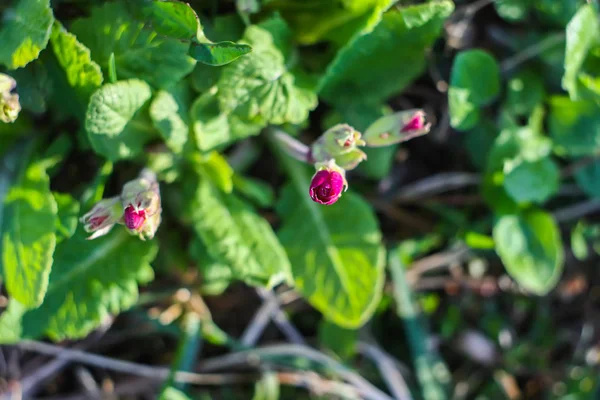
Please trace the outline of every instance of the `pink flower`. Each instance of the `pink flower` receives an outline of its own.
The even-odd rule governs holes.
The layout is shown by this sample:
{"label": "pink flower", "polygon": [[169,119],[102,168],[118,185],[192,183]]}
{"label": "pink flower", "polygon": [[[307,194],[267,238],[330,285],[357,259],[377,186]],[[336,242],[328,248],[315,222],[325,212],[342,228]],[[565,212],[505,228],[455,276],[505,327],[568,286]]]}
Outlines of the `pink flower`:
{"label": "pink flower", "polygon": [[326,205],[334,204],[340,197],[346,185],[344,176],[339,171],[328,169],[321,169],[313,177],[310,186],[309,193],[312,200],[318,203]]}
{"label": "pink flower", "polygon": [[96,204],[94,206],[89,212],[82,216],[80,220],[84,225],[84,230],[87,232],[93,234],[87,239],[93,239],[107,234],[112,228],[122,217],[122,209],[120,203],[120,199],[119,196],[102,200]]}

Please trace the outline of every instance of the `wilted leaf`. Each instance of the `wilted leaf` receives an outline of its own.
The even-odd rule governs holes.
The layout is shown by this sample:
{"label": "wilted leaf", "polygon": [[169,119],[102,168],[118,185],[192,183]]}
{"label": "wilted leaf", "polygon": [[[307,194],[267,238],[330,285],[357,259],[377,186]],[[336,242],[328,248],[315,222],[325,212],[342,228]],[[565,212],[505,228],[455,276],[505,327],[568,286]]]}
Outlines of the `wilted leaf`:
{"label": "wilted leaf", "polygon": [[133,157],[142,152],[143,146],[154,134],[153,128],[147,116],[142,114],[140,110],[150,98],[152,93],[148,84],[140,80],[133,79],[104,85],[92,95],[86,115],[85,125],[91,145],[95,151],[112,161]]}
{"label": "wilted leaf", "polygon": [[538,295],[544,295],[554,288],[562,272],[564,260],[563,245],[557,223],[550,214],[540,211],[533,210],[520,215],[507,215],[500,218],[494,227],[493,234],[497,252],[502,260],[507,271],[517,282],[526,289]]}
{"label": "wilted leaf", "polygon": [[12,69],[23,67],[33,60],[37,59],[39,54],[47,45],[54,20],[53,14],[50,5],[50,0],[18,0],[14,9],[10,8],[4,11],[2,25],[0,32],[0,63],[4,64],[7,68]]}

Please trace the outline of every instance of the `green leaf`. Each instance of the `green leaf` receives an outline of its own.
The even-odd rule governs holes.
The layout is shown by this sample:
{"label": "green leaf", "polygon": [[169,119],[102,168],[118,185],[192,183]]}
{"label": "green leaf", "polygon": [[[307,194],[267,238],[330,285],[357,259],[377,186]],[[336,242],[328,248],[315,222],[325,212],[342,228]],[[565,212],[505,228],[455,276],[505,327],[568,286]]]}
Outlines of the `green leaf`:
{"label": "green leaf", "polygon": [[577,170],[575,174],[575,179],[576,183],[580,186],[587,195],[591,197],[600,197],[600,161],[596,161]]}
{"label": "green leaf", "polygon": [[[253,52],[224,68],[218,83],[220,110],[229,115],[233,115],[246,124],[280,124],[289,123],[298,124],[306,120],[310,111],[317,106],[317,98],[312,87],[313,81],[299,71],[289,72],[285,57],[289,44],[283,39],[289,35],[287,26],[279,19],[271,19],[260,25],[253,25],[247,28],[243,41],[253,46]],[[272,31],[278,33],[275,37]]]}
{"label": "green leaf", "polygon": [[0,32],[0,63],[4,64],[7,68],[12,69],[23,67],[32,61],[38,58],[40,52],[45,49],[49,40],[54,19],[52,11],[50,7],[50,0],[18,0],[14,9],[9,8],[4,11],[2,25]]}
{"label": "green leaf", "polygon": [[128,13],[126,7],[123,3],[106,3],[99,7],[92,8],[90,17],[76,20],[71,27],[72,32],[90,49],[93,60],[97,62],[107,75],[110,56],[114,54],[116,69],[119,79],[136,78],[147,81],[151,85],[158,88],[166,88],[179,81],[194,69],[195,61],[188,56],[189,43],[185,43],[173,38],[164,37],[151,30],[142,22],[135,21]]}
{"label": "green leaf", "polygon": [[89,49],[79,42],[74,35],[66,31],[59,22],[55,22],[52,31],[50,39],[51,45],[59,65],[63,68],[69,85],[74,89],[80,97],[80,101],[87,103],[91,94],[103,83],[103,76],[99,65],[92,61]]}
{"label": "green leaf", "polygon": [[526,161],[519,163],[505,172],[504,187],[509,195],[518,203],[534,202],[538,203],[542,203],[548,199],[557,192],[560,180],[558,167],[552,159],[548,158],[544,158],[534,161]]}
{"label": "green leaf", "polygon": [[222,111],[220,106],[216,88],[214,88],[199,97],[193,104],[190,113],[193,125],[193,130],[198,148],[203,151],[208,151],[218,148],[249,136],[258,134],[265,125],[263,121],[243,121],[235,115],[226,113]]}
{"label": "green leaf", "polygon": [[533,70],[529,69],[523,69],[510,79],[507,86],[507,95],[505,103],[506,110],[518,116],[527,116],[532,113],[536,106],[542,103],[545,97],[544,83],[540,74]]}
{"label": "green leaf", "polygon": [[600,44],[600,23],[597,11],[589,4],[581,7],[568,24],[566,30],[566,47],[564,67],[565,71],[562,82],[562,87],[569,92],[571,99],[578,99],[578,76],[589,52],[593,46]]}
{"label": "green leaf", "polygon": [[512,22],[517,22],[525,20],[528,16],[531,6],[531,0],[498,0],[494,2],[494,6],[498,14],[499,15],[506,20]]}
{"label": "green leaf", "polygon": [[207,178],[216,186],[225,193],[231,193],[233,189],[233,178],[234,172],[230,165],[228,164],[226,159],[217,152],[214,151],[206,155],[200,155],[196,153],[193,158],[196,169],[202,176]]}
{"label": "green leaf", "polygon": [[200,239],[195,238],[190,245],[190,255],[195,261],[202,276],[201,293],[205,295],[219,295],[225,291],[234,279],[231,267],[226,264],[217,261],[209,255],[205,246]]}
{"label": "green leaf", "polygon": [[143,146],[153,135],[154,131],[146,115],[139,112],[152,95],[150,87],[147,83],[136,79],[103,85],[92,95],[86,115],[85,125],[91,145],[95,151],[112,161],[133,157],[142,152]]}
{"label": "green leaf", "polygon": [[184,392],[177,389],[175,387],[169,386],[163,390],[160,396],[159,395],[159,400],[191,400],[191,398],[184,393]]}
{"label": "green leaf", "polygon": [[278,234],[292,264],[292,272],[298,291],[330,321],[342,327],[349,328],[359,327],[371,317],[380,299],[384,278],[385,250],[381,243],[381,235],[376,218],[370,206],[358,196],[352,193],[346,193],[332,206],[326,207],[313,202],[308,195],[310,176],[303,165],[290,159],[286,156],[281,156],[282,160],[291,180],[291,184],[285,188],[276,210],[284,222]]}
{"label": "green leaf", "polygon": [[452,13],[454,6],[452,2],[444,0],[392,10],[384,15],[381,21],[371,33],[356,37],[338,52],[335,58],[328,67],[320,82],[320,95],[330,103],[339,104],[358,98],[375,103],[380,103],[405,88],[425,70],[425,53],[440,34],[445,19]]}
{"label": "green leaf", "polygon": [[2,261],[5,284],[9,294],[27,308],[38,307],[44,300],[48,286],[48,279],[53,262],[53,255],[56,244],[57,204],[50,190],[50,181],[43,162],[37,161],[27,166],[29,157],[23,157],[22,169],[18,178],[7,194],[4,203],[5,210],[3,219],[2,240]]}
{"label": "green leaf", "polygon": [[242,176],[238,174],[233,174],[233,183],[235,191],[243,195],[244,197],[253,202],[260,207],[269,207],[273,205],[275,196],[274,195],[272,187],[267,183],[260,180]]}
{"label": "green leaf", "polygon": [[[38,338],[45,334],[55,341],[84,337],[106,320],[109,315],[125,311],[136,303],[138,296],[138,283],[142,284],[150,282],[153,278],[153,270],[149,263],[154,259],[158,249],[157,245],[150,241],[141,241],[137,238],[128,234],[124,229],[116,229],[110,234],[92,241],[86,240],[87,233],[80,230],[71,238],[62,242],[56,247],[54,267],[50,276],[50,281],[44,302],[39,308],[28,311],[23,315],[21,325],[23,338]],[[0,331],[4,322],[0,317]]]}
{"label": "green leaf", "polygon": [[230,63],[236,60],[240,57],[249,53],[252,51],[252,46],[245,44],[237,44],[232,42],[224,41],[225,42],[211,43],[192,43],[190,50],[190,56],[201,63],[211,66],[222,66]]}
{"label": "green leaf", "polygon": [[170,150],[176,153],[181,152],[189,137],[189,117],[188,119],[189,100],[186,92],[187,88],[182,86],[168,91],[164,90],[159,91],[155,96],[151,104],[149,111],[150,117],[154,126],[161,135]]}
{"label": "green leaf", "polygon": [[482,50],[467,50],[458,54],[453,63],[448,94],[449,109],[451,126],[460,130],[468,130],[475,126],[479,119],[479,108],[488,104],[497,96],[500,90],[500,71],[497,63],[493,56]]}
{"label": "green leaf", "polygon": [[579,156],[599,154],[600,150],[600,107],[591,102],[581,101],[573,101],[565,96],[552,96],[549,100],[549,109],[548,126],[549,132],[552,137],[557,153],[574,157]]}
{"label": "green leaf", "polygon": [[147,21],[158,34],[181,40],[190,40],[195,39],[199,32],[202,36],[202,27],[198,18],[194,10],[187,4],[183,2],[170,0],[165,1],[141,0],[141,1],[131,1],[132,8],[135,13],[141,14],[142,20]]}
{"label": "green leaf", "polygon": [[368,33],[380,22],[382,14],[397,0],[348,0],[341,2],[333,0],[320,1],[310,0],[276,0],[268,2],[266,7],[279,12],[291,26],[299,43],[304,44],[312,44],[325,40],[332,40],[339,45],[343,45],[353,37]]}
{"label": "green leaf", "polygon": [[206,65],[207,64],[198,63],[192,72],[191,76],[191,85],[194,90],[199,93],[203,93],[215,86],[221,74],[222,68],[214,67]]}
{"label": "green leaf", "polygon": [[269,371],[265,371],[255,385],[255,391],[252,400],[280,400],[280,388],[281,384],[276,372]]}
{"label": "green leaf", "polygon": [[556,285],[562,272],[564,260],[563,246],[558,225],[551,215],[542,211],[533,210],[520,215],[507,215],[500,218],[494,227],[493,234],[497,252],[505,266],[506,270],[517,283],[533,293],[540,295],[545,295]]}
{"label": "green leaf", "polygon": [[58,216],[56,228],[57,243],[59,243],[66,239],[68,239],[73,236],[77,227],[80,208],[79,202],[73,198],[70,194],[53,192],[53,195],[57,205],[57,214]]}
{"label": "green leaf", "polygon": [[493,122],[488,119],[481,119],[477,125],[472,129],[466,132],[464,138],[464,144],[472,163],[480,170],[484,170],[488,159],[488,155],[498,134],[496,126]]}
{"label": "green leaf", "polygon": [[282,247],[267,221],[255,213],[251,207],[232,194],[224,194],[208,179],[202,177],[197,186],[195,194],[188,205],[195,232],[202,240],[207,249],[208,253],[215,261],[230,266],[233,278],[241,280],[251,285],[271,287],[283,281],[289,281],[290,269],[289,261]]}

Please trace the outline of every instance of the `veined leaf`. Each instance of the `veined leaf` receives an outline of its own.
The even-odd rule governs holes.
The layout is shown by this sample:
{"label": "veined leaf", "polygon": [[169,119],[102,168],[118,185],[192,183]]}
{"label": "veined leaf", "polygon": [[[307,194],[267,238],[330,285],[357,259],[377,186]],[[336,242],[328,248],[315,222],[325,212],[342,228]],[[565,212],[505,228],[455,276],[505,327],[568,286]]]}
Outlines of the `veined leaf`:
{"label": "veined leaf", "polygon": [[[138,295],[138,283],[147,283],[153,279],[153,270],[149,263],[153,260],[158,249],[157,245],[151,241],[144,242],[120,229],[104,237],[92,241],[86,240],[86,233],[80,230],[70,239],[62,242],[56,247],[55,264],[51,274],[46,298],[39,308],[24,312],[19,325],[14,324],[14,329],[21,330],[23,338],[38,338],[45,334],[57,341],[68,338],[72,339],[84,337],[92,330],[98,326],[111,314],[116,314],[125,310],[136,303]],[[8,318],[0,317],[0,332],[16,318],[9,311]],[[9,309],[14,306],[10,304]]]}
{"label": "veined leaf", "polygon": [[202,36],[202,27],[198,18],[194,10],[186,3],[178,1],[169,0],[165,1],[144,0],[130,1],[132,11],[140,14],[142,21],[148,21],[156,32],[162,35],[181,40],[192,40],[200,33]]}
{"label": "veined leaf", "polygon": [[239,44],[227,41],[215,43],[192,43],[190,50],[190,56],[201,63],[212,66],[222,66],[228,64],[249,53],[252,51],[252,46],[245,44]]}
{"label": "veined leaf", "polygon": [[103,83],[103,76],[99,65],[92,61],[89,49],[79,42],[74,35],[66,31],[59,22],[55,22],[52,31],[50,40],[53,51],[59,64],[64,70],[67,81],[71,87],[75,89],[81,102],[87,103],[91,94]]}
{"label": "veined leaf", "polygon": [[524,288],[538,295],[544,295],[554,288],[559,279],[563,269],[564,257],[563,245],[557,223],[550,214],[535,210],[527,212],[522,215],[507,215],[500,218],[494,227],[493,234],[496,250],[503,262],[508,273]]}
{"label": "veined leaf", "polygon": [[285,188],[276,210],[284,221],[278,235],[288,254],[292,265],[292,272],[298,291],[329,320],[342,327],[349,328],[359,327],[370,318],[380,298],[384,279],[385,250],[381,243],[381,236],[376,219],[369,205],[358,196],[352,193],[346,193],[332,206],[326,207],[313,202],[308,195],[310,177],[304,166],[282,154],[282,159],[291,180],[291,185]]}
{"label": "veined leaf", "polygon": [[77,20],[72,24],[71,29],[78,39],[90,49],[93,60],[99,64],[106,74],[108,70],[109,59],[113,53],[118,79],[136,78],[144,80],[158,88],[165,88],[179,81],[194,69],[195,61],[188,56],[189,43],[184,43],[176,39],[158,35],[142,22],[135,21],[129,14],[123,3],[106,3],[99,7],[92,8],[91,17]]}
{"label": "veined leaf", "polygon": [[197,186],[195,194],[188,206],[195,232],[202,240],[207,249],[208,254],[216,261],[227,265],[231,268],[232,278],[242,280],[251,285],[271,287],[283,281],[290,280],[290,265],[286,254],[268,222],[254,212],[252,208],[233,194],[225,194],[216,187],[207,176],[202,176]]}
{"label": "veined leaf", "polygon": [[189,102],[189,96],[187,92],[187,87],[181,85],[173,89],[159,91],[154,98],[149,110],[150,116],[155,127],[159,132],[167,145],[173,152],[177,153],[181,152],[189,137],[189,120],[188,116]]}
{"label": "veined leaf", "polygon": [[10,69],[14,69],[23,67],[33,60],[37,59],[39,54],[47,45],[54,20],[53,14],[50,5],[50,0],[17,0],[15,9],[8,9],[4,11],[2,26],[0,30],[0,63],[5,65]]}
{"label": "veined leaf", "polygon": [[288,52],[289,43],[285,39],[289,34],[289,30],[281,19],[271,19],[262,24],[248,27],[242,41],[254,46],[253,52],[233,63],[223,68],[218,84],[220,108],[222,112],[236,116],[245,123],[281,124],[288,123],[299,124],[308,117],[308,112],[317,106],[317,97],[313,90],[311,79],[299,72],[294,73],[288,70],[285,57]]}
{"label": "veined leaf", "polygon": [[224,292],[232,281],[234,280],[232,270],[229,266],[221,262],[217,262],[209,255],[205,245],[197,238],[191,242],[189,253],[196,263],[201,274],[202,278],[201,293],[207,295],[218,295]]}
{"label": "veined leaf", "polygon": [[121,81],[103,86],[92,95],[86,115],[85,125],[91,145],[95,151],[112,161],[125,158],[130,158],[142,152],[143,146],[154,134],[154,130],[146,115],[142,115],[138,112],[151,97],[151,90],[148,84],[140,80],[133,79],[126,81]]}
{"label": "veined leaf", "polygon": [[48,279],[53,262],[53,255],[56,244],[57,204],[50,190],[50,181],[44,164],[40,161],[35,161],[28,165],[29,157],[24,157],[21,174],[9,191],[4,201],[5,213],[3,217],[2,254],[3,276],[9,294],[27,308],[37,307],[43,302],[48,285]]}
{"label": "veined leaf", "polygon": [[329,102],[339,105],[357,98],[375,103],[384,101],[390,96],[399,92],[425,70],[425,53],[439,35],[445,18],[449,16],[455,7],[451,1],[444,0],[392,10],[384,15],[381,21],[370,34],[356,37],[340,50],[328,68],[320,83],[320,94]]}

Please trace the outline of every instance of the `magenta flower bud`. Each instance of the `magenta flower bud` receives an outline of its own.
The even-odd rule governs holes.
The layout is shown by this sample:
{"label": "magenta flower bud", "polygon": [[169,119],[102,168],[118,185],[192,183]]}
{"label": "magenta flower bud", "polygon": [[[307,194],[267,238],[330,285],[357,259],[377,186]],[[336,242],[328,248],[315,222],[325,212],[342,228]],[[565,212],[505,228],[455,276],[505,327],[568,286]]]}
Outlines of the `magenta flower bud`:
{"label": "magenta flower bud", "polygon": [[346,186],[346,181],[343,173],[335,169],[320,169],[313,177],[309,189],[309,193],[312,200],[318,203],[326,205],[334,204],[341,196],[343,189],[344,191]]}
{"label": "magenta flower bud", "polygon": [[144,209],[139,210],[135,210],[135,208],[131,205],[124,209],[124,222],[128,229],[132,230],[136,230],[136,231],[140,229],[144,223],[146,219],[146,214]]}
{"label": "magenta flower bud", "polygon": [[420,112],[416,112],[414,116],[401,128],[401,132],[407,132],[420,131],[424,129],[425,125],[425,118],[424,113]]}

